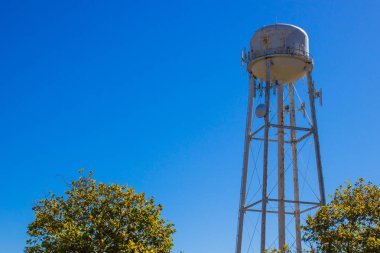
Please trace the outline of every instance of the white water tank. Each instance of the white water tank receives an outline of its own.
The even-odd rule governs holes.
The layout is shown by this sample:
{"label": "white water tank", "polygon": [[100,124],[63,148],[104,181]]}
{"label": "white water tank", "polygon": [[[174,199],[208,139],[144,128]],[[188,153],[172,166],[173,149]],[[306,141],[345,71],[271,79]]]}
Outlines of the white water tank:
{"label": "white water tank", "polygon": [[271,61],[270,74],[270,82],[278,81],[280,83],[288,83],[296,81],[305,75],[307,66],[311,66],[312,68],[313,63],[309,53],[309,42],[307,33],[302,29],[296,26],[288,24],[275,24],[273,25],[265,26],[255,32],[252,38],[248,55],[248,71],[259,79],[266,80],[266,61],[269,57]]}

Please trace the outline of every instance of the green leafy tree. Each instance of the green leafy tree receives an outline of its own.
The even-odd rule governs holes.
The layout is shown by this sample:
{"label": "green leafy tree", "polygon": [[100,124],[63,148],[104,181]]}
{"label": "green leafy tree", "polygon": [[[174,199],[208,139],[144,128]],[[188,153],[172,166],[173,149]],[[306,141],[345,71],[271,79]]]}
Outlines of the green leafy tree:
{"label": "green leafy tree", "polygon": [[35,221],[28,226],[29,239],[25,251],[29,253],[49,252],[66,253],[90,253],[95,252],[106,253],[169,253],[172,247],[172,235],[175,231],[172,224],[165,221],[161,216],[162,205],[155,205],[153,198],[145,198],[144,193],[136,193],[133,188],[116,184],[107,185],[103,183],[97,183],[92,177],[92,172],[87,176],[81,175],[78,181],[73,181],[63,197],[51,194],[45,199],[37,201],[33,209],[35,213]]}
{"label": "green leafy tree", "polygon": [[314,217],[309,215],[307,219],[306,224],[303,228],[304,232],[303,240],[309,244],[313,252],[344,253],[380,253],[380,194],[379,187],[370,182],[366,183],[361,177],[358,182],[353,185],[348,182],[346,187],[341,186],[336,190],[332,200],[328,205],[320,208],[316,213]]}

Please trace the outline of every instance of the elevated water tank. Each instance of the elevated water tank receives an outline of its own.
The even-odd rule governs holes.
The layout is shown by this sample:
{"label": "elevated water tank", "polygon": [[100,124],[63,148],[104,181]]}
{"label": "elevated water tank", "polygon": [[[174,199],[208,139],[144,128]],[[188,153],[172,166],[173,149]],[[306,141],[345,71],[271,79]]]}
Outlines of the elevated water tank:
{"label": "elevated water tank", "polygon": [[280,83],[286,83],[293,82],[305,75],[307,66],[312,66],[312,59],[309,53],[309,42],[307,33],[302,29],[296,26],[288,24],[275,24],[273,25],[265,26],[255,32],[250,43],[250,49],[248,55],[248,60],[247,65],[248,71],[259,79],[266,80],[266,59],[270,57],[271,63],[270,72],[271,82],[277,81]]}

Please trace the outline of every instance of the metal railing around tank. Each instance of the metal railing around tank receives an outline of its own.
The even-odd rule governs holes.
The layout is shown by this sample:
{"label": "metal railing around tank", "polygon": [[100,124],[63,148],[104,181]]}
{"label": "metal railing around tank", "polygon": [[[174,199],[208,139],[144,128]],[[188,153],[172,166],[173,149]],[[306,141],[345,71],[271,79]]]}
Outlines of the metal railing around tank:
{"label": "metal railing around tank", "polygon": [[288,47],[289,48],[270,48],[263,50],[254,50],[252,49],[248,52],[247,57],[248,62],[261,57],[273,55],[285,55],[298,56],[303,57],[311,61],[312,61],[312,57],[310,53],[304,50],[296,48],[292,48]]}

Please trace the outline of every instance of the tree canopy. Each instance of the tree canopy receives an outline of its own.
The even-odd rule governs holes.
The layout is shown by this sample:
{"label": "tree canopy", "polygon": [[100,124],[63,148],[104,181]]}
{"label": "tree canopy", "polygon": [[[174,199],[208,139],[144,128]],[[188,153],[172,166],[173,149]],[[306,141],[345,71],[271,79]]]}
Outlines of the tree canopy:
{"label": "tree canopy", "polygon": [[79,253],[102,252],[135,253],[169,253],[173,245],[171,236],[175,231],[173,224],[166,222],[161,216],[163,206],[155,204],[153,198],[146,198],[144,193],[136,193],[133,188],[116,184],[107,185],[103,183],[97,183],[92,177],[92,172],[87,176],[81,175],[78,181],[72,181],[64,196],[60,196],[50,193],[46,199],[39,200],[34,204],[35,220],[28,227],[29,238],[24,252],[52,252]]}
{"label": "tree canopy", "polygon": [[307,219],[306,224],[303,228],[304,232],[303,240],[308,243],[314,252],[325,252],[334,253],[338,252],[353,253],[376,253],[380,252],[380,191],[378,186],[370,182],[366,183],[361,177],[354,185],[348,182],[346,187],[341,186],[337,188],[331,202],[318,210],[314,216],[309,215]]}

